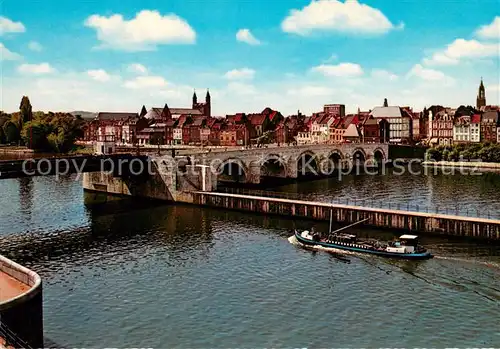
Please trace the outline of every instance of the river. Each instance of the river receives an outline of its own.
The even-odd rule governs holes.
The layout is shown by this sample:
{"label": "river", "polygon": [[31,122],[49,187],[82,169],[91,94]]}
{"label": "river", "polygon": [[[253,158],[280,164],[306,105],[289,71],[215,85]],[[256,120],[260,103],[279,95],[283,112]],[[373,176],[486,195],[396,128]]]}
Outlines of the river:
{"label": "river", "polygon": [[[80,182],[72,176],[57,181],[52,177],[0,180],[0,252],[36,271],[43,277],[45,334],[47,338],[61,346],[78,347],[174,347],[186,348],[239,347],[500,347],[500,246],[438,237],[422,237],[423,244],[435,254],[437,258],[419,262],[397,261],[357,255],[336,256],[328,253],[304,250],[288,242],[291,228],[328,229],[327,224],[146,201],[130,200],[101,205],[86,206]],[[459,201],[494,210],[499,210],[498,176],[489,182],[472,180],[433,178],[396,181],[393,176],[359,176],[341,181],[323,180],[277,187],[272,190],[335,197],[339,195],[370,195],[397,201],[404,195],[434,204],[443,205]],[[360,235],[387,238],[394,236],[381,230],[352,230]]]}

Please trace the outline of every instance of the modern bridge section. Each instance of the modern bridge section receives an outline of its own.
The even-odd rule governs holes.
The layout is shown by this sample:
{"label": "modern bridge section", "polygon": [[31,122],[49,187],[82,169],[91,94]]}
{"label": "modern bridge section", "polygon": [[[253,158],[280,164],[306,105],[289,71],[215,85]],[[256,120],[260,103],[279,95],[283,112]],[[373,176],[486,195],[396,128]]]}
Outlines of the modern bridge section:
{"label": "modern bridge section", "polygon": [[365,207],[286,199],[246,195],[199,191],[191,193],[190,203],[227,210],[228,209],[284,216],[295,217],[300,219],[329,220],[331,215],[335,221],[347,224],[357,222],[364,219],[369,219],[363,225],[399,231],[405,231],[417,233],[430,233],[466,237],[470,237],[489,240],[500,240],[500,220],[482,218],[464,217],[449,215]]}
{"label": "modern bridge section", "polygon": [[0,179],[53,175],[57,176],[76,173],[97,172],[111,172],[118,176],[142,175],[147,174],[148,156],[138,156],[127,154],[113,154],[111,155],[84,155],[60,157],[0,161]]}

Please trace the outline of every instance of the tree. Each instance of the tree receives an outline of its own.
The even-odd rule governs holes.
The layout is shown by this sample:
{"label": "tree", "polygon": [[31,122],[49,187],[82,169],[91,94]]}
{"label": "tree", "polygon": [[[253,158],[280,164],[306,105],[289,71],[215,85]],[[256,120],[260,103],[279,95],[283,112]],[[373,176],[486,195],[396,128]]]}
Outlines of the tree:
{"label": "tree", "polygon": [[20,133],[18,128],[15,123],[9,120],[10,121],[5,122],[3,126],[3,130],[5,138],[6,143],[14,143],[19,141],[19,139]]}
{"label": "tree", "polygon": [[426,153],[426,160],[431,161],[441,161],[442,158],[440,149],[434,148],[429,148]]}
{"label": "tree", "polygon": [[47,135],[48,131],[48,127],[44,124],[39,121],[30,121],[24,125],[21,134],[21,136],[26,146],[31,149],[46,150],[48,146]]}
{"label": "tree", "polygon": [[450,159],[450,152],[446,147],[442,153],[442,159],[445,161],[449,161]]}
{"label": "tree", "polygon": [[20,109],[22,123],[25,123],[32,120],[32,107],[29,99],[27,96],[23,96],[20,105],[19,109]]}

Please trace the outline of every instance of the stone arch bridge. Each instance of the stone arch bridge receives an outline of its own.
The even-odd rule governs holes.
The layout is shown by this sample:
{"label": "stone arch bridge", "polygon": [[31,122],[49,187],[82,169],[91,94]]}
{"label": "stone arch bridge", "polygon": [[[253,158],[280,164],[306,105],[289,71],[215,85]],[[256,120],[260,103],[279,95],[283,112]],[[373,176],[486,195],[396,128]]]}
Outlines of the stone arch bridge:
{"label": "stone arch bridge", "polygon": [[389,148],[388,144],[340,144],[336,145],[311,145],[242,149],[229,149],[225,151],[195,152],[186,155],[189,159],[188,163],[194,165],[208,165],[215,174],[222,180],[229,180],[244,183],[259,184],[262,177],[296,178],[306,175],[328,175],[337,170],[355,166],[376,165],[388,159]]}

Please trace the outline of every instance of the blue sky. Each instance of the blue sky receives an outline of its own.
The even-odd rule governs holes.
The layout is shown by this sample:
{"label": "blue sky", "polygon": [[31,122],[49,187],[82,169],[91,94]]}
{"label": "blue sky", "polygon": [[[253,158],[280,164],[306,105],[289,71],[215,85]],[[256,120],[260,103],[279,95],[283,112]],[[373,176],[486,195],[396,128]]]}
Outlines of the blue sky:
{"label": "blue sky", "polygon": [[270,106],[287,114],[300,110],[307,113],[320,110],[325,103],[344,103],[349,111],[366,110],[380,104],[386,96],[393,105],[409,105],[418,110],[435,103],[456,107],[461,104],[474,104],[480,77],[484,78],[489,104],[498,104],[500,91],[500,7],[497,0],[460,1],[433,1],[411,0],[402,1],[352,0],[235,1],[219,0],[120,1],[116,0],[86,1],[64,1],[4,0],[0,12],[0,29],[2,80],[0,108],[7,111],[17,110],[22,95],[28,95],[35,109],[47,110],[134,111],[143,106],[189,106],[193,89],[202,97],[210,87],[214,113],[218,115],[240,111],[255,112]]}

